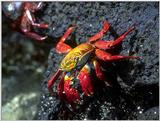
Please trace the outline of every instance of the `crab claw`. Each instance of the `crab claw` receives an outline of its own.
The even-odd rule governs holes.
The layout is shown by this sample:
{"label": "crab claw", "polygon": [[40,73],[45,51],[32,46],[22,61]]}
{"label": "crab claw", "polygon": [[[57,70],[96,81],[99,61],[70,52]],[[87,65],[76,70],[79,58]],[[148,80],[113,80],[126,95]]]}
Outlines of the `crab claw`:
{"label": "crab claw", "polygon": [[66,99],[70,104],[79,103],[80,101],[80,97],[77,90],[71,87],[72,83],[72,80],[75,78],[72,76],[68,73],[67,73],[64,78],[64,90],[66,98]]}
{"label": "crab claw", "polygon": [[77,90],[71,87],[72,80],[71,82],[72,78],[68,77],[65,77],[68,75],[65,76],[64,87],[64,91],[66,96],[66,100],[71,104],[80,102],[80,97]]}
{"label": "crab claw", "polygon": [[86,96],[88,96],[92,95],[94,91],[93,90],[93,86],[92,81],[90,76],[90,72],[91,70],[88,64],[87,64],[81,69],[80,73],[79,73],[77,78],[80,80],[80,83],[82,87],[82,90]]}

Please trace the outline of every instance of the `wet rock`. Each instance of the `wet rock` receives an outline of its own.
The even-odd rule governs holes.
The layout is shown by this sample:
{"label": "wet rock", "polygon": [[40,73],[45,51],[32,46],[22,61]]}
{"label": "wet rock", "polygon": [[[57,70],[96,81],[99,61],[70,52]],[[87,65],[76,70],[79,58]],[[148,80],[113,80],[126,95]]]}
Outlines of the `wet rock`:
{"label": "wet rock", "polygon": [[31,92],[33,93],[24,94],[20,94],[16,96],[11,100],[6,103],[6,104],[2,106],[2,119],[5,120],[11,119],[14,120],[18,119],[23,120],[21,119],[26,120],[33,119],[36,113],[37,109],[37,101],[38,97],[39,97],[37,93]]}
{"label": "wet rock", "polygon": [[156,113],[159,113],[159,107],[157,106],[158,107],[154,107],[149,109],[142,114],[139,114],[137,117],[137,119],[144,120],[159,120],[159,115]]}

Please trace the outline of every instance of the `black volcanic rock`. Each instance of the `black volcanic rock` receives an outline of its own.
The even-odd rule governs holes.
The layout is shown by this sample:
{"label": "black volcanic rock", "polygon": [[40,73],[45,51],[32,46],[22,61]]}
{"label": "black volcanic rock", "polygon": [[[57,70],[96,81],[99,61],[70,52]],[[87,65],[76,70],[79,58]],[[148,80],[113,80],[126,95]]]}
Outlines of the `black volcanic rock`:
{"label": "black volcanic rock", "polygon": [[[106,64],[105,62],[101,62],[105,70],[105,73],[112,82],[113,86],[112,88],[106,88],[95,76],[95,93],[92,97],[84,99],[84,104],[78,107],[76,111],[72,112],[69,107],[69,105],[62,101],[57,97],[51,97],[47,89],[47,81],[55,72],[58,68],[58,66],[63,56],[56,53],[55,48],[51,49],[48,60],[48,67],[44,76],[44,80],[42,84],[42,91],[37,118],[41,120],[56,119],[95,119],[115,120],[116,119],[126,120],[131,119],[159,119],[158,112],[155,116],[153,107],[159,108],[159,98],[158,100],[159,92],[159,80],[158,76],[159,68],[159,43],[158,34],[159,21],[158,2],[46,2],[43,12],[44,15],[42,19],[50,24],[50,27],[47,33],[52,38],[52,41],[56,43],[59,39],[55,39],[62,36],[64,31],[71,25],[76,25],[77,27],[72,35],[67,42],[71,44],[72,39],[78,43],[86,42],[87,38],[99,31],[102,26],[103,21],[107,19],[111,27],[108,33],[102,38],[105,40],[115,39],[129,28],[130,26],[135,25],[136,29],[134,32],[128,35],[123,42],[121,47],[117,48],[116,49],[115,53],[123,55],[136,55],[142,58],[138,60],[128,60]],[[57,80],[52,89],[56,90]]]}

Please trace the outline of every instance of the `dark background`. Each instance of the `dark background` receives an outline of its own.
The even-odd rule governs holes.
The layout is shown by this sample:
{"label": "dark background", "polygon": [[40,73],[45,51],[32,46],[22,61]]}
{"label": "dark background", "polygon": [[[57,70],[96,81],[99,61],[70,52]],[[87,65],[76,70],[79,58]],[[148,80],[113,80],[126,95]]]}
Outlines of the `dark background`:
{"label": "dark background", "polygon": [[[8,22],[4,15],[2,18],[2,119],[83,119],[158,119],[159,101],[159,75],[158,77],[159,69],[159,32],[158,34],[159,26],[159,2],[47,2],[41,11],[37,12],[38,22],[44,22],[49,23],[49,30],[43,30],[35,29],[36,32],[42,34],[50,36],[44,43],[39,43],[16,32],[14,32],[8,28]],[[108,68],[105,68],[105,72],[112,81],[114,85],[113,88],[106,88],[95,79],[96,86],[96,92],[93,97],[87,98],[83,101],[87,102],[78,108],[76,112],[71,112],[66,103],[62,103],[57,97],[50,96],[46,87],[47,81],[51,75],[55,72],[61,59],[64,56],[56,54],[54,47],[59,38],[70,25],[76,24],[77,27],[73,35],[69,39],[76,40],[77,43],[85,42],[87,38],[95,34],[102,26],[103,21],[107,19],[111,26],[110,31],[102,38],[108,40],[114,39],[127,30],[127,28],[135,24],[137,29],[133,33],[129,34],[123,42],[121,47],[116,49],[117,53],[124,55],[136,55],[142,57],[140,60],[127,60],[109,64]],[[106,64],[102,62],[103,68]]]}

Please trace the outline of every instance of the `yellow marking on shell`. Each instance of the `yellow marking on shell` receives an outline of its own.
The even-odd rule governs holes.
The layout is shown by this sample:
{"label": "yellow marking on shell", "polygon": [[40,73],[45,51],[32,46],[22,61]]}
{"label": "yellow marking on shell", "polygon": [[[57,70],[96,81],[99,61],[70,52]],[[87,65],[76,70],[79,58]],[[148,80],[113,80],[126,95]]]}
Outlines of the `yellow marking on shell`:
{"label": "yellow marking on shell", "polygon": [[75,65],[75,63],[72,63],[68,66],[71,68],[73,68]]}
{"label": "yellow marking on shell", "polygon": [[83,57],[88,53],[92,51],[93,51],[94,47],[90,44],[85,43],[81,44],[75,48],[73,49],[65,56],[60,65],[60,67],[62,70],[69,71],[75,67],[78,62],[82,61]]}

